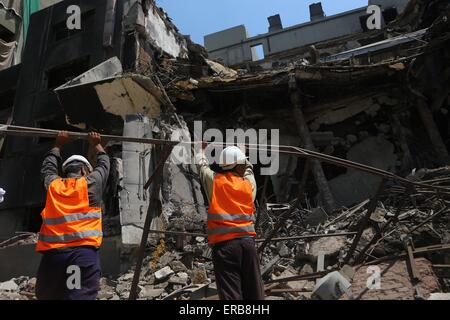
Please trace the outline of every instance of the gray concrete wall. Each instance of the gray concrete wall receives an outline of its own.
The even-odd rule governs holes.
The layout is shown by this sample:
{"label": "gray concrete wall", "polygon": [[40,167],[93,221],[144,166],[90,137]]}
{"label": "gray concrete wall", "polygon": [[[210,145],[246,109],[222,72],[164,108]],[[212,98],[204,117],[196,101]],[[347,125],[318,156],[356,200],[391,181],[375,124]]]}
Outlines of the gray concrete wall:
{"label": "gray concrete wall", "polygon": [[234,27],[221,31],[207,35],[204,38],[205,47],[209,50],[216,50],[224,47],[233,45],[242,41],[247,40],[248,34],[245,25],[240,25],[235,27]]}
{"label": "gray concrete wall", "polygon": [[[227,65],[233,65],[253,60],[252,47],[263,44],[264,50],[264,56],[281,52],[295,48],[363,31],[361,27],[359,17],[366,14],[366,8],[361,8],[342,14],[329,17],[323,20],[305,23],[291,27],[275,32],[265,34],[245,39],[242,39],[242,27],[229,29],[224,31],[209,35],[205,37],[205,46],[213,59],[218,59],[223,61]],[[240,40],[230,45],[231,39],[238,39],[241,34]],[[219,46],[222,42],[222,47]]]}
{"label": "gray concrete wall", "polygon": [[[150,201],[148,192],[143,189],[143,187],[153,170],[150,166],[151,154],[151,146],[137,143],[124,142],[122,154],[123,164],[123,189],[120,194],[120,219],[122,227],[122,243],[128,245],[134,245],[139,244],[142,236],[142,230]],[[152,129],[153,121],[151,124],[149,119],[137,116],[128,116],[125,122],[123,136],[140,137],[145,137],[152,138]]]}
{"label": "gray concrete wall", "polygon": [[167,27],[164,20],[160,16],[153,8],[150,8],[147,13],[145,20],[145,25],[146,29],[152,40],[154,40],[157,46],[159,46],[162,50],[176,58],[187,58],[187,44],[185,40],[179,38],[175,31],[168,28]]}
{"label": "gray concrete wall", "polygon": [[241,25],[205,36],[205,46],[210,52],[210,58],[222,60],[224,64],[231,65],[246,61],[250,61],[255,57],[254,54],[249,46],[235,45],[246,41],[248,38],[248,34],[244,25]]}

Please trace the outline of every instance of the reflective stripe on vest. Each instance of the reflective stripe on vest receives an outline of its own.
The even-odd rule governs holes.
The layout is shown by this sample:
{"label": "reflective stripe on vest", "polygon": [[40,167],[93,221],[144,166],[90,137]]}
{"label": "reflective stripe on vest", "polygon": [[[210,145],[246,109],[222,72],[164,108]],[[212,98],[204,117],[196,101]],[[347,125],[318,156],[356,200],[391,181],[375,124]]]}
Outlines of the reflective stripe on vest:
{"label": "reflective stripe on vest", "polygon": [[234,232],[238,233],[247,232],[255,232],[255,229],[253,223],[252,225],[240,227],[228,227],[213,229],[207,230],[208,235],[226,234],[229,233]]}
{"label": "reflective stripe on vest", "polygon": [[70,233],[72,234],[58,235],[51,236],[39,234],[39,240],[41,241],[48,242],[52,243],[65,242],[76,240],[83,239],[87,237],[102,237],[103,233],[96,230],[89,230],[89,231]]}
{"label": "reflective stripe on vest", "polygon": [[228,214],[222,213],[220,214],[208,214],[208,219],[211,220],[225,221],[229,220],[230,221],[254,221],[254,215],[246,214]]}
{"label": "reflective stripe on vest", "polygon": [[90,219],[99,219],[103,218],[101,212],[88,212],[86,213],[82,213],[66,215],[62,217],[58,218],[44,218],[43,221],[46,225],[55,225],[65,223],[65,222],[78,221]]}
{"label": "reflective stripe on vest", "polygon": [[88,188],[86,177],[81,178],[71,178],[65,179],[59,178],[52,181],[48,188],[47,194],[46,205],[41,214],[43,222],[39,234],[36,250],[41,251],[70,247],[87,246],[100,247],[102,240],[102,212],[100,207],[91,207],[89,203]]}
{"label": "reflective stripe on vest", "polygon": [[256,236],[254,225],[254,208],[252,192],[252,186],[249,181],[230,172],[222,174],[216,174],[214,178],[213,187],[213,191],[208,212],[208,226],[207,231],[209,244],[213,244],[245,236]]}

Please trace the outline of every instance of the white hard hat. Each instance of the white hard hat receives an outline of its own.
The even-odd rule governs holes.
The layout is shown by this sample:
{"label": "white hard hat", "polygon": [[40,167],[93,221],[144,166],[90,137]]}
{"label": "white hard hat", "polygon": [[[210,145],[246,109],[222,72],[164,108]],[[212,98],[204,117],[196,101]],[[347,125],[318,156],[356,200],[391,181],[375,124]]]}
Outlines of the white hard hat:
{"label": "white hard hat", "polygon": [[226,170],[230,170],[234,168],[237,164],[244,164],[247,158],[243,152],[242,153],[241,149],[235,146],[231,146],[226,148],[221,152],[219,159],[219,166],[224,169]]}
{"label": "white hard hat", "polygon": [[0,188],[0,202],[1,204],[4,200],[4,196],[6,193],[6,191],[4,189]]}
{"label": "white hard hat", "polygon": [[70,157],[63,163],[63,171],[65,171],[66,167],[72,162],[77,161],[81,162],[86,165],[91,172],[93,171],[92,165],[89,162],[86,158],[80,155],[74,155]]}

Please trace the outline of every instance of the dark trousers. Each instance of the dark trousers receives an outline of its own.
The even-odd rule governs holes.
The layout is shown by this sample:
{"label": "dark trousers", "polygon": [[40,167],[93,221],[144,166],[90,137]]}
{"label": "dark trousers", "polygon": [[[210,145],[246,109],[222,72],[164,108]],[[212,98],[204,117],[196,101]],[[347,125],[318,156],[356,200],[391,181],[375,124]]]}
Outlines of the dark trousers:
{"label": "dark trousers", "polygon": [[[98,249],[91,247],[78,247],[66,252],[59,252],[55,251],[43,253],[42,259],[38,270],[36,286],[36,297],[40,300],[95,300],[99,289],[101,274],[100,262]],[[76,279],[79,275],[79,281]]]}
{"label": "dark trousers", "polygon": [[264,288],[261,277],[259,262],[254,240],[251,238],[236,239],[217,244],[213,246],[213,260],[217,287],[219,296],[221,300],[264,300]]}

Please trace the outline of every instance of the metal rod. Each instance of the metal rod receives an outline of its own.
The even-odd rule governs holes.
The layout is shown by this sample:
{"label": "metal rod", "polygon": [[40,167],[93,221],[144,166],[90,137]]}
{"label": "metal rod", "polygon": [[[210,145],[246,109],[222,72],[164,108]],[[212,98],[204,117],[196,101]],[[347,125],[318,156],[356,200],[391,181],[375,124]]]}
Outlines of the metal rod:
{"label": "metal rod", "polygon": [[[356,232],[345,232],[343,233],[322,234],[321,234],[298,236],[286,237],[282,237],[269,239],[269,241],[274,242],[292,240],[303,240],[319,238],[333,237],[348,236],[356,235],[358,233]],[[256,242],[262,242],[266,240],[267,239],[256,239]]]}
{"label": "metal rod", "polygon": [[412,229],[412,230],[407,233],[410,234],[411,234],[418,229],[424,225],[428,222],[440,215],[446,213],[450,212],[449,210],[442,209],[440,210],[428,218],[426,219],[418,225]]}
{"label": "metal rod", "polygon": [[[342,233],[321,234],[305,235],[301,236],[283,237],[269,239],[265,239],[261,238],[255,239],[255,242],[259,243],[263,242],[267,240],[271,242],[285,241],[292,240],[303,240],[320,238],[333,237],[347,236],[351,236],[356,234],[356,232],[344,232]],[[149,230],[149,234],[156,234],[175,235],[182,236],[203,237],[207,238],[207,234],[172,231]]]}
{"label": "metal rod", "polygon": [[[308,159],[313,159],[344,167],[361,171],[405,184],[419,186],[427,189],[449,191],[450,189],[438,186],[429,185],[422,183],[409,180],[398,176],[390,172],[344,159],[339,158],[313,151],[293,146],[279,145],[247,144],[245,146],[250,150],[255,150],[271,152],[276,152],[282,154],[289,154]],[[0,136],[5,135],[11,135],[27,137],[40,137],[55,138],[59,131],[55,130],[35,128],[6,125],[0,124]],[[203,142],[195,142],[172,141],[159,139],[143,138],[128,137],[109,135],[102,135],[103,139],[109,141],[130,142],[159,145],[198,145]],[[88,139],[88,133],[73,132],[69,132],[69,136],[75,139]],[[213,142],[209,145],[216,146],[223,146],[228,143],[221,143]]]}
{"label": "metal rod", "polygon": [[265,284],[278,283],[283,282],[287,282],[303,280],[312,280],[323,277],[324,276],[330,272],[335,271],[333,270],[329,270],[331,271],[326,271],[318,272],[302,275],[288,277],[275,279],[273,280],[266,281]]}
{"label": "metal rod", "polygon": [[[52,138],[56,138],[59,131],[53,130],[39,130],[21,129],[24,127],[19,127],[7,126],[10,127],[6,130],[0,128],[0,135],[10,135],[26,137],[37,137]],[[158,139],[146,138],[140,138],[119,136],[109,135],[102,135],[102,139],[106,141],[131,142],[148,144],[163,145],[176,145],[180,142],[176,141],[171,141]],[[88,139],[88,133],[69,132],[69,136],[73,139]]]}

